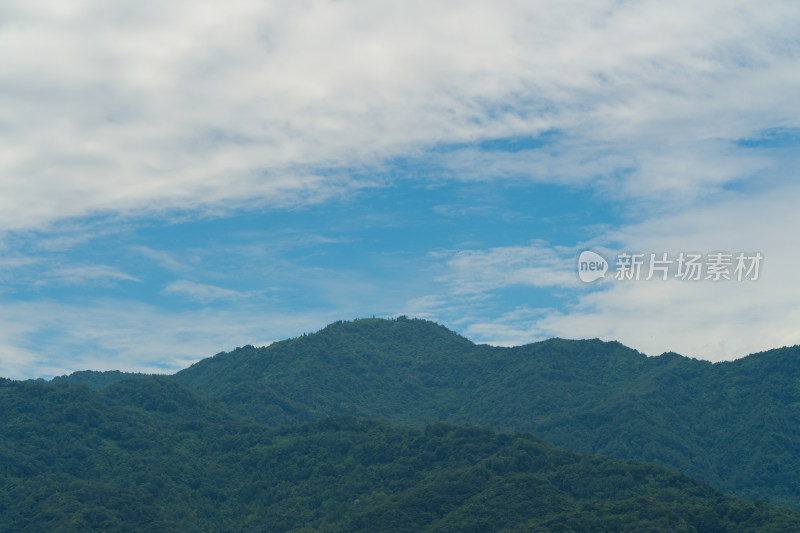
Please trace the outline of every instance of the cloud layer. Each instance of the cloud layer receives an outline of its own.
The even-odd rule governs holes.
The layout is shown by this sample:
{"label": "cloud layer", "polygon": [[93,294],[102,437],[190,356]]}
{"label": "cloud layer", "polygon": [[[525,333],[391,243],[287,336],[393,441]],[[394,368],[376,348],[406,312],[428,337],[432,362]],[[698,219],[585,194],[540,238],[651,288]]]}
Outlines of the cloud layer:
{"label": "cloud layer", "polygon": [[589,183],[627,195],[689,200],[757,171],[763,160],[734,153],[727,141],[748,137],[765,128],[797,126],[798,110],[800,6],[793,2],[771,2],[768,9],[750,2],[511,2],[404,2],[398,5],[360,1],[256,2],[252,0],[131,3],[69,0],[56,3],[11,0],[1,9],[0,46],[9,51],[0,67],[0,229],[22,229],[98,212],[137,213],[174,209],[216,210],[245,205],[314,203],[364,186],[364,169],[375,175],[394,157],[418,157],[435,146],[563,131],[555,146],[514,155],[462,148],[441,156],[448,175],[465,179],[525,178],[566,183]]}
{"label": "cloud layer", "polygon": [[[670,349],[715,360],[800,340],[796,324],[797,218],[795,208],[800,122],[800,3],[786,0],[759,4],[743,1],[518,1],[386,2],[315,0],[292,2],[183,0],[138,2],[7,0],[0,13],[0,199],[0,375],[50,374],[102,362],[129,369],[171,368],[219,348],[283,337],[345,317],[404,312],[439,319],[477,339],[511,345],[552,335],[615,338],[651,354]],[[393,211],[392,195],[445,183],[493,188],[557,186],[596,196],[618,215],[586,230],[586,237],[547,241],[535,233],[507,241],[441,239],[420,250],[428,231],[414,217],[452,227],[505,211],[484,197],[441,199],[429,213]],[[574,258],[583,247],[653,251],[761,251],[765,257],[764,278],[751,285],[631,283],[582,289],[574,274]],[[369,211],[358,222],[338,220],[339,229],[287,225],[263,240],[230,234],[189,244],[138,230],[214,220],[266,208],[286,214],[382,197],[387,212]],[[552,292],[544,304],[507,296],[520,289]],[[400,228],[394,248],[368,231]],[[373,256],[353,252],[378,242],[385,247]]]}

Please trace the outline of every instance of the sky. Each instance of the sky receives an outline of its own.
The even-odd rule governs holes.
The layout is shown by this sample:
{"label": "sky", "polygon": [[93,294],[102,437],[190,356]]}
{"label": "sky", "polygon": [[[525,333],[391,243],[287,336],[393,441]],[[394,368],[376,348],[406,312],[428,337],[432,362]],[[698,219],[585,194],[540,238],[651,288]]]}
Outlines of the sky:
{"label": "sky", "polygon": [[[315,331],[336,320],[405,315],[431,319],[477,342],[510,346],[556,337],[614,339],[651,356],[670,351],[717,362],[800,342],[800,170],[800,3],[793,1],[423,1],[213,1],[5,0],[0,12],[0,377],[46,378],[84,369],[170,373],[208,356],[248,344],[257,346]],[[672,260],[664,276],[633,276],[620,257]],[[578,256],[588,249],[608,262],[606,275],[590,283],[580,280]],[[701,279],[680,277],[680,254],[700,256]],[[714,254],[730,260],[728,279],[709,277]],[[741,279],[735,275],[738,254],[757,266]]]}

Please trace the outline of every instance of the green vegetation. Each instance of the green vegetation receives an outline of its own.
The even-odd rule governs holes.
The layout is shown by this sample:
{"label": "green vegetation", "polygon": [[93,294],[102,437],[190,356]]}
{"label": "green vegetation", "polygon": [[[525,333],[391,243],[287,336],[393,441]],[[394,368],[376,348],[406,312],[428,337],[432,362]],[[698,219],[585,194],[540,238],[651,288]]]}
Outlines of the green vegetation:
{"label": "green vegetation", "polygon": [[551,340],[520,347],[500,348],[474,344],[443,327],[427,321],[366,319],[332,324],[320,332],[260,348],[249,346],[203,360],[175,375],[175,379],[192,390],[212,397],[242,416],[277,427],[336,415],[383,419],[405,427],[420,427],[441,421],[484,426],[503,431],[529,431],[549,441],[577,451],[654,462],[697,477],[722,490],[752,500],[761,499],[800,510],[800,385],[800,347],[784,348],[750,356],[733,362],[713,364],[672,354],[649,358],[616,342]]}
{"label": "green vegetation", "polygon": [[371,531],[731,531],[800,531],[800,515],[786,509],[734,499],[683,475],[657,466],[567,452],[525,433],[501,434],[475,427],[437,424],[421,429],[405,429],[378,422],[340,418],[278,428],[247,421],[166,377],[144,377],[117,382],[100,391],[72,383],[51,384],[0,380],[0,532],[147,531]]}
{"label": "green vegetation", "polygon": [[146,374],[115,371],[98,371],[87,370],[74,372],[68,375],[58,376],[52,379],[50,383],[75,383],[84,384],[95,390],[100,390],[109,386],[116,382],[136,377],[144,377]]}

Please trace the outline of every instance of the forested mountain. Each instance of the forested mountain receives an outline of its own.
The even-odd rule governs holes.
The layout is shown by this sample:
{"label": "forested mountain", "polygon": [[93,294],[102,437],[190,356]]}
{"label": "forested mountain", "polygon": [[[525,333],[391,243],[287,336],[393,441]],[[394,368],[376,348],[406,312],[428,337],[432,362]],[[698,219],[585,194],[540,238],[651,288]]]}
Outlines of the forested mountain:
{"label": "forested mountain", "polygon": [[800,531],[800,515],[786,509],[734,499],[684,475],[657,466],[569,452],[524,433],[500,434],[487,429],[438,423],[419,430],[351,418],[330,419],[279,428],[248,421],[166,377],[140,377],[116,382],[99,392],[78,384],[0,381],[0,532],[271,531],[414,531],[703,531]]}
{"label": "forested mountain", "polygon": [[704,480],[725,491],[751,500],[760,499],[800,509],[800,347],[784,348],[753,355],[731,362],[712,364],[671,353],[649,358],[616,342],[551,340],[514,348],[479,346],[443,327],[427,321],[403,318],[396,320],[370,319],[335,323],[316,333],[258,348],[248,346],[201,361],[174,375],[174,379],[196,392],[215,398],[240,415],[274,426],[312,421],[332,415],[383,419],[402,426],[419,427],[440,421],[481,425],[503,431],[530,431],[545,439],[574,450],[659,463]]}
{"label": "forested mountain", "polygon": [[100,371],[86,370],[74,372],[68,375],[54,377],[51,381],[53,383],[79,383],[84,384],[95,390],[100,390],[116,382],[136,377],[143,377],[147,374],[116,371]]}

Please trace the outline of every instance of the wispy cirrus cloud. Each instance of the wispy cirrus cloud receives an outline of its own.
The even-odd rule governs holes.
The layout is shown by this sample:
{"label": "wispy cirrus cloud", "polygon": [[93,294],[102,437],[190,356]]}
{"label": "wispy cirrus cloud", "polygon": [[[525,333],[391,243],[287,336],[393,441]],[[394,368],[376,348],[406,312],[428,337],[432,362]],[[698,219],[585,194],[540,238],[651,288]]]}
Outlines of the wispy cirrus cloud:
{"label": "wispy cirrus cloud", "polygon": [[207,303],[219,300],[235,300],[247,297],[247,294],[233,290],[207,284],[198,283],[187,280],[178,280],[168,284],[163,291],[165,293],[185,297],[203,303]]}
{"label": "wispy cirrus cloud", "polygon": [[140,254],[146,258],[153,261],[161,267],[170,271],[177,272],[187,271],[191,268],[179,259],[176,253],[152,248],[153,247],[139,245],[131,247],[133,251]]}
{"label": "wispy cirrus cloud", "polygon": [[480,294],[517,285],[543,287],[565,287],[576,288],[580,283],[575,274],[575,266],[574,251],[563,247],[554,247],[545,242],[534,242],[526,246],[497,247],[486,250],[465,250],[450,252],[437,252],[438,257],[445,256],[446,264],[446,273],[437,280],[449,286],[451,294],[460,296]]}
{"label": "wispy cirrus cloud", "polygon": [[64,284],[68,285],[103,284],[113,283],[121,281],[126,281],[141,282],[141,280],[115,268],[107,265],[81,265],[53,269],[46,273],[43,278],[36,282],[39,284]]}

